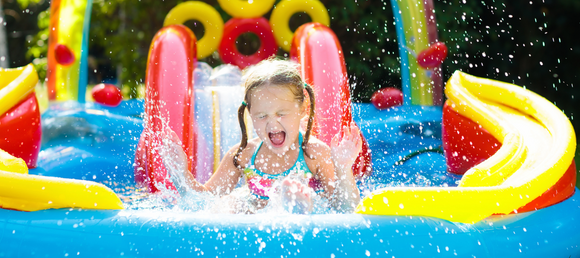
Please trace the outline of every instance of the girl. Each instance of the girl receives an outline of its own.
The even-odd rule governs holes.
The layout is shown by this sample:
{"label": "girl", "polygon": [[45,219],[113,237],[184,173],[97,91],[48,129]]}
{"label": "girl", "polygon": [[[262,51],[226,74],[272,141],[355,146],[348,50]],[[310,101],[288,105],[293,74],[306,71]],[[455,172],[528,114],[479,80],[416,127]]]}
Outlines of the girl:
{"label": "girl", "polygon": [[[243,177],[254,197],[250,210],[262,208],[267,204],[270,196],[277,194],[282,197],[284,206],[292,212],[309,213],[312,208],[312,194],[316,192],[329,199],[332,206],[339,211],[352,211],[361,199],[351,168],[362,146],[359,129],[353,125],[346,127],[332,139],[331,147],[311,136],[315,104],[312,88],[301,79],[297,64],[289,61],[267,59],[254,66],[246,74],[244,100],[237,113],[242,134],[241,142],[230,149],[222,160],[217,170],[204,186],[196,181],[191,173],[187,172],[186,157],[174,132],[171,136],[172,140],[165,146],[169,151],[168,155],[177,155],[181,161],[179,167],[167,168],[169,172],[177,170],[184,173],[186,184],[194,190],[202,192],[207,191],[220,196],[229,194]],[[258,138],[248,140],[243,115],[248,111]],[[305,133],[300,132],[301,119],[308,113],[307,127]],[[305,98],[307,93],[309,101]]]}

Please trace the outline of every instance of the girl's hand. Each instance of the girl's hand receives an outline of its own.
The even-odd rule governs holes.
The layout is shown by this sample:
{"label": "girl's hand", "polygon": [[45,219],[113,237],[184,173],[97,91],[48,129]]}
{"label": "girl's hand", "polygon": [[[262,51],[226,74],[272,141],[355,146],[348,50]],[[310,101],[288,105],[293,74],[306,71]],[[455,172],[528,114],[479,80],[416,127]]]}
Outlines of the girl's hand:
{"label": "girl's hand", "polygon": [[281,190],[282,202],[284,208],[291,213],[298,214],[309,214],[312,210],[312,191],[309,186],[302,183],[300,181],[289,178],[285,178],[282,182]]}
{"label": "girl's hand", "polygon": [[187,189],[186,177],[189,173],[187,156],[184,151],[182,147],[181,142],[179,138],[175,132],[168,128],[167,128],[162,135],[162,139],[163,145],[160,152],[162,159],[164,165],[169,175],[171,180],[174,184],[180,194],[184,194]]}
{"label": "girl's hand", "polygon": [[331,147],[331,157],[333,162],[338,169],[342,171],[351,171],[350,168],[351,168],[362,149],[362,141],[360,131],[357,126],[353,123],[348,127],[343,127],[341,131],[335,135],[332,139],[330,149]]}

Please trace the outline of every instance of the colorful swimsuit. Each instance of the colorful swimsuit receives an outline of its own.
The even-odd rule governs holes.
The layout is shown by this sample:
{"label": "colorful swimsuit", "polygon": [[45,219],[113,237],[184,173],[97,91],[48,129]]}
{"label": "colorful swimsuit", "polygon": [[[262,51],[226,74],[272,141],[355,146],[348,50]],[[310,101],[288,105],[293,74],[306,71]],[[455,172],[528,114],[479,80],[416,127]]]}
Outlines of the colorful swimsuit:
{"label": "colorful swimsuit", "polygon": [[[268,199],[275,189],[273,188],[274,184],[278,179],[282,179],[292,173],[303,174],[305,178],[309,179],[309,186],[318,192],[322,189],[319,181],[314,178],[312,173],[309,169],[304,158],[303,149],[299,147],[299,151],[297,160],[291,168],[281,173],[273,175],[262,172],[255,168],[255,159],[259,150],[264,142],[261,142],[253,155],[249,164],[244,170],[244,176],[251,192],[257,197],[261,199]],[[301,147],[303,140],[301,134],[299,134],[299,145]]]}

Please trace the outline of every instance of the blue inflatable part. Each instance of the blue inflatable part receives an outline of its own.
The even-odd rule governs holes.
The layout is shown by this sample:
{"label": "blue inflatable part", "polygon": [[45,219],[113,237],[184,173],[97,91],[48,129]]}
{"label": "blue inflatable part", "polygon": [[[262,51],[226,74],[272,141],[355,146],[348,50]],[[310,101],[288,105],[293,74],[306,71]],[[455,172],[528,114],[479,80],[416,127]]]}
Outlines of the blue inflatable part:
{"label": "blue inflatable part", "polygon": [[354,120],[359,126],[371,150],[373,172],[371,176],[359,184],[363,194],[373,190],[389,186],[456,186],[461,177],[447,172],[445,158],[442,152],[442,135],[441,131],[442,107],[436,106],[399,106],[384,110],[379,110],[369,103],[353,104],[352,110]]}
{"label": "blue inflatable part", "polygon": [[42,116],[42,129],[43,133],[41,149],[36,169],[30,169],[29,174],[95,181],[109,186],[118,185],[126,186],[135,184],[134,180],[133,165],[136,147],[143,128],[143,120],[140,116],[143,112],[143,101],[123,101],[119,107],[108,107],[93,103],[79,103],[71,101],[53,104]]}
{"label": "blue inflatable part", "polygon": [[[490,217],[473,225],[458,223],[427,217],[379,216],[352,214],[332,214],[300,215],[280,214],[232,215],[203,212],[192,213],[146,209],[102,210],[61,209],[28,212],[0,209],[0,257],[60,256],[65,257],[171,256],[245,257],[250,256],[277,257],[302,256],[333,257],[421,257],[580,257],[580,193],[575,193],[572,197],[558,204],[533,212]],[[42,118],[44,136],[38,168],[29,171],[35,174],[90,180],[104,183],[121,195],[135,187],[132,165],[137,142],[143,128],[143,101],[122,102],[120,107],[110,108],[91,103],[81,104],[70,102],[52,105]],[[369,104],[353,104],[353,116],[371,147],[373,162],[373,174],[359,185],[364,193],[383,186],[402,185],[432,186],[453,185],[459,178],[445,172],[445,160],[439,149],[441,145],[441,107],[403,106],[380,111]]]}
{"label": "blue inflatable part", "polygon": [[77,99],[79,103],[85,103],[86,93],[86,87],[88,83],[88,74],[89,70],[88,63],[89,41],[89,36],[90,20],[92,9],[93,0],[86,0],[85,16],[83,23],[83,30],[81,44],[81,54],[79,64],[79,73],[78,92]]}
{"label": "blue inflatable part", "polygon": [[0,209],[0,257],[103,257],[136,256],[183,257],[201,256],[214,257],[287,257],[300,256],[335,257],[544,257],[578,257],[580,253],[580,193],[576,194],[562,203],[533,212],[502,216],[492,216],[473,225],[454,223],[438,219],[418,217],[377,216],[350,214],[328,215],[283,215],[274,217],[266,215],[231,215],[124,210],[120,211],[105,211],[66,209],[25,212]]}
{"label": "blue inflatable part", "polygon": [[391,4],[395,22],[399,54],[401,65],[401,74],[403,97],[403,104],[407,106],[411,104],[411,86],[409,66],[409,60],[408,53],[405,36],[401,11],[397,0],[390,0]]}

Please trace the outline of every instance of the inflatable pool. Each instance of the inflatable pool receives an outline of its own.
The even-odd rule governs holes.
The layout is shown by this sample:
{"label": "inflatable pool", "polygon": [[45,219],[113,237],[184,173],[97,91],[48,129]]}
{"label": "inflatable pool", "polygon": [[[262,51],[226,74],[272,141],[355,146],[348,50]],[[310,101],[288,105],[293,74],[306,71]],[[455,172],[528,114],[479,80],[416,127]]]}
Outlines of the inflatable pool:
{"label": "inflatable pool", "polygon": [[[534,211],[505,215],[491,215],[473,224],[456,222],[427,216],[406,215],[322,214],[308,215],[272,214],[238,215],[195,213],[158,209],[110,209],[72,208],[46,209],[30,212],[0,209],[0,235],[4,244],[0,254],[7,257],[22,256],[143,256],[160,255],[183,256],[290,256],[314,254],[333,257],[358,256],[469,256],[484,257],[513,256],[536,257],[577,255],[580,226],[577,219],[580,215],[580,196],[576,193],[560,203]],[[135,186],[132,163],[133,155],[142,127],[142,120],[138,115],[143,111],[143,102],[131,100],[116,108],[107,108],[94,104],[65,103],[52,106],[43,116],[43,133],[51,137],[43,145],[37,168],[29,170],[30,176],[38,180],[46,179],[35,175],[77,179],[85,185],[90,179],[112,189],[127,203],[132,203],[125,191]],[[452,184],[459,179],[446,172],[445,158],[437,152],[428,152],[414,156],[399,165],[400,157],[430,147],[434,149],[441,145],[441,134],[436,131],[441,124],[441,107],[403,106],[379,112],[371,104],[353,104],[353,114],[366,136],[373,153],[374,172],[373,180],[380,181],[394,175],[409,180],[407,184],[426,185],[420,181],[430,180],[433,185],[449,184],[448,190],[458,189]],[[5,206],[7,196],[5,189],[15,188],[3,176],[0,199]],[[49,184],[43,191],[61,193],[62,189],[51,189]],[[374,182],[376,187],[388,186],[388,182]],[[76,193],[65,193],[70,200]],[[412,148],[391,146],[422,146]]]}
{"label": "inflatable pool", "polygon": [[[354,170],[361,179],[358,185],[364,197],[354,214],[323,212],[307,215],[268,212],[249,215],[216,213],[204,208],[212,197],[200,195],[193,210],[181,209],[174,199],[159,203],[146,203],[160,183],[171,189],[171,184],[159,160],[161,156],[151,148],[160,139],[154,134],[144,134],[144,129],[168,125],[178,133],[187,153],[199,155],[189,165],[199,178],[207,178],[222,145],[227,145],[226,120],[219,111],[226,107],[218,100],[236,88],[198,88],[194,81],[198,42],[189,30],[179,25],[166,26],[156,35],[149,54],[146,99],[125,101],[116,107],[74,101],[53,103],[41,116],[33,90],[37,79],[32,66],[0,71],[0,158],[0,257],[55,256],[152,256],[156,255],[233,257],[246,256],[286,257],[292,256],[361,257],[381,256],[398,257],[429,256],[456,257],[580,257],[580,195],[575,191],[576,168],[573,160],[576,146],[575,133],[566,116],[546,99],[517,86],[456,72],[448,81],[445,90],[447,101],[444,106],[404,105],[380,111],[370,104],[351,103],[342,49],[331,29],[317,22],[299,27],[291,42],[290,56],[300,63],[303,77],[316,88],[319,102],[317,135],[323,140],[337,131],[340,125],[354,122],[359,126],[366,142]],[[195,110],[213,110],[202,120]]]}

